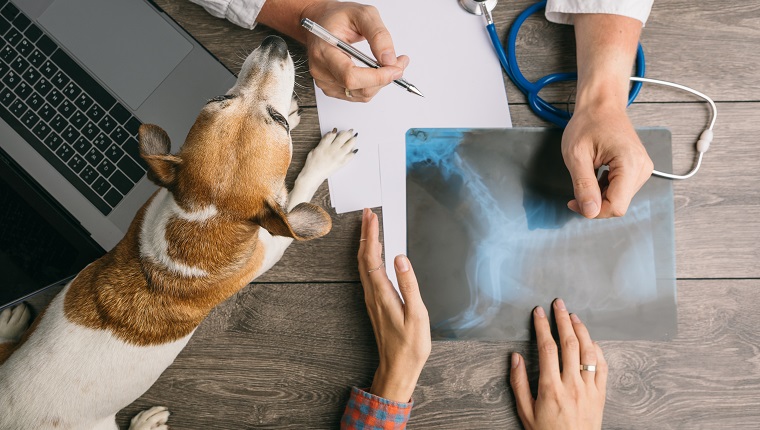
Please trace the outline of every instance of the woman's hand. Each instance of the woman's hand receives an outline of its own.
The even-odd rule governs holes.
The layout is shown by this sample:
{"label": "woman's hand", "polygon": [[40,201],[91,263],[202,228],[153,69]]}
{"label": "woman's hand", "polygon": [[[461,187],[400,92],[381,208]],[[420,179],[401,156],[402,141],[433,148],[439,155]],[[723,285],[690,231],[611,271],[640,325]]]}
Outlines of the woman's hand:
{"label": "woman's hand", "polygon": [[406,256],[400,255],[395,258],[395,268],[403,303],[387,276],[382,258],[382,247],[379,241],[379,223],[377,215],[368,209],[364,209],[362,221],[362,230],[358,259],[360,275],[365,295],[365,300],[369,316],[375,333],[380,359],[370,392],[375,395],[398,402],[409,402],[422,369],[431,351],[431,341],[429,319],[426,307],[422,301],[414,272]]}
{"label": "woman's hand", "polygon": [[[535,400],[531,394],[525,364],[522,356],[516,352],[512,354],[511,384],[516,398],[518,414],[526,429],[601,429],[608,371],[607,364],[599,346],[592,341],[585,326],[575,314],[569,314],[562,299],[555,299],[553,306],[562,349],[562,372],[559,363],[556,344],[552,336],[548,319],[541,306],[534,309],[533,316],[539,352],[539,371],[538,394]],[[595,370],[581,370],[581,364],[595,366]]]}

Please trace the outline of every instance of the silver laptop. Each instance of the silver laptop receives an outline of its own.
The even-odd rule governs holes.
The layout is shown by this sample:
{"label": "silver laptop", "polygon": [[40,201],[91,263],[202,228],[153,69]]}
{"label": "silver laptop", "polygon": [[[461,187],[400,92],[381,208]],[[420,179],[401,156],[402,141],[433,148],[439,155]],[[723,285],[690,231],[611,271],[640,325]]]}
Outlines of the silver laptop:
{"label": "silver laptop", "polygon": [[164,128],[172,139],[174,152],[182,144],[198,113],[207,99],[226,92],[235,82],[235,76],[152,2],[143,0],[0,0],[0,153],[6,162],[0,164],[0,169],[16,171],[59,205],[62,213],[73,218],[103,250],[110,250],[124,235],[137,210],[156,188],[146,179],[144,162],[138,156],[137,131],[141,123],[155,123]]}

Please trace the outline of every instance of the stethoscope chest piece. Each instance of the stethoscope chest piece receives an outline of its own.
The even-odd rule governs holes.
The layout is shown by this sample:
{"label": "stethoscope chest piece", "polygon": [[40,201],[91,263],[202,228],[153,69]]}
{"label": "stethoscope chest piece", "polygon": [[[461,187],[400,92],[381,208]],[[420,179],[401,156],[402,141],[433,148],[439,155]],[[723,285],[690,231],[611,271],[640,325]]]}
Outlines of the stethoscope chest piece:
{"label": "stethoscope chest piece", "polygon": [[482,12],[480,4],[484,2],[488,11],[491,12],[497,4],[497,0],[458,0],[459,4],[468,12],[476,15],[482,15]]}

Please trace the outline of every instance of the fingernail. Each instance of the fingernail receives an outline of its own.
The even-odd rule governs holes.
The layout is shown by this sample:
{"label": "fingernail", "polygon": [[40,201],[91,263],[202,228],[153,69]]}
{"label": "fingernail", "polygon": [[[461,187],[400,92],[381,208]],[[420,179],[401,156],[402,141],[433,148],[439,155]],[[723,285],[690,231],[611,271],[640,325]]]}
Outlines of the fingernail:
{"label": "fingernail", "polygon": [[511,365],[512,369],[514,369],[518,367],[520,362],[520,358],[519,354],[515,353],[512,353],[511,361]]}
{"label": "fingernail", "polygon": [[396,57],[392,51],[386,51],[381,54],[380,61],[381,59],[381,64],[384,66],[394,65],[397,61]]}
{"label": "fingernail", "polygon": [[576,324],[581,322],[579,318],[576,314],[572,313],[574,314],[570,314],[570,318],[573,323],[577,323]]}
{"label": "fingernail", "polygon": [[590,217],[596,214],[598,208],[596,203],[593,201],[583,202],[583,214],[588,217]]}
{"label": "fingernail", "polygon": [[356,132],[353,137],[357,137],[359,133],[357,132]]}
{"label": "fingernail", "polygon": [[534,309],[536,316],[537,316],[541,318],[545,318],[546,316],[546,315],[542,307],[538,306]]}
{"label": "fingernail", "polygon": [[356,154],[357,153],[359,149],[357,148],[353,150],[352,153]]}
{"label": "fingernail", "polygon": [[556,298],[554,303],[557,309],[563,311],[567,310],[566,309],[565,305],[562,299],[558,298]]}
{"label": "fingernail", "polygon": [[392,78],[393,80],[397,80],[401,78],[403,75],[403,71],[399,70],[393,73]]}
{"label": "fingernail", "polygon": [[409,263],[407,258],[403,255],[398,255],[400,256],[397,256],[395,261],[396,269],[401,273],[406,273],[409,269]]}

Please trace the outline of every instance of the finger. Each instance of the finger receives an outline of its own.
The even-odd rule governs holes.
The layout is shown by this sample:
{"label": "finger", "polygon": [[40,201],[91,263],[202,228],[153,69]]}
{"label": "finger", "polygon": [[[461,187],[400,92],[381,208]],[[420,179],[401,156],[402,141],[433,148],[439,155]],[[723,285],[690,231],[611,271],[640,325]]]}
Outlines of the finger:
{"label": "finger", "polygon": [[368,6],[362,10],[362,13],[356,15],[355,24],[357,28],[357,32],[366,38],[370,46],[371,51],[380,64],[384,66],[391,66],[395,64],[397,60],[391,34],[385,26],[381,18],[378,9],[372,6]]}
{"label": "finger", "polygon": [[543,309],[539,306],[534,309],[534,324],[536,332],[538,350],[539,354],[539,383],[551,383],[560,379],[559,362],[557,352],[557,346],[552,336],[548,319]]}
{"label": "finger", "polygon": [[368,219],[369,227],[368,225],[366,246],[364,256],[366,272],[370,280],[377,282],[384,282],[388,281],[382,258],[382,245],[379,240],[379,219],[375,213],[371,213]]}
{"label": "finger", "polygon": [[422,299],[415,273],[409,260],[405,255],[397,255],[394,261],[398,284],[400,292],[405,304],[405,314],[407,319],[423,317],[427,317],[427,311]]}
{"label": "finger", "polygon": [[[570,314],[570,319],[572,323],[572,327],[578,340],[580,349],[580,364],[587,365],[597,365],[597,354],[596,349],[587,329],[576,314]],[[587,371],[580,371],[581,376],[586,383],[593,382],[595,377],[595,373]]]}
{"label": "finger", "polygon": [[594,346],[596,351],[597,366],[595,374],[595,381],[598,388],[603,397],[606,395],[606,388],[608,376],[608,365],[604,356],[602,350],[596,342],[594,342]]}
{"label": "finger", "polygon": [[327,83],[323,81],[315,81],[317,85],[324,93],[326,95],[330,97],[347,101],[365,103],[369,102],[372,99],[364,96],[364,92],[360,90],[351,90],[350,92],[351,98],[346,93],[346,89],[342,86],[335,83]]}
{"label": "finger", "polygon": [[15,324],[19,322],[25,314],[26,306],[24,305],[17,305],[17,306],[13,308],[11,316],[9,320],[10,325],[11,324]]}
{"label": "finger", "polygon": [[518,414],[522,422],[525,423],[527,428],[533,427],[526,424],[533,423],[533,410],[535,400],[531,393],[526,369],[523,357],[517,353],[512,353],[511,361],[510,382],[516,401]]}
{"label": "finger", "polygon": [[[336,83],[352,91],[360,89],[380,86],[381,87],[388,85],[394,80],[399,79],[403,76],[403,69],[393,66],[389,66],[381,67],[377,69],[357,66],[352,63],[348,66],[330,62],[327,66],[331,73],[336,79]],[[336,54],[342,55],[338,50]]]}
{"label": "finger", "polygon": [[609,178],[609,185],[606,191],[606,196],[602,203],[601,210],[599,216],[603,218],[618,217],[625,215],[632,199],[635,194],[645,183],[649,176],[640,174],[642,169],[632,168],[630,166],[622,165],[618,166],[610,165]]}
{"label": "finger", "polygon": [[584,148],[576,144],[576,147],[568,153],[563,153],[563,157],[570,173],[572,178],[576,205],[571,205],[572,201],[568,205],[569,209],[575,207],[577,212],[588,218],[595,218],[599,213],[601,206],[601,195],[596,176],[593,160],[593,155]]}
{"label": "finger", "polygon": [[342,146],[350,139],[354,136],[354,132],[353,128],[348,130],[341,130],[333,141],[332,144],[340,146]]}
{"label": "finger", "polygon": [[563,367],[562,374],[563,379],[580,377],[580,357],[579,342],[574,330],[567,310],[563,300],[558,298],[553,303],[554,309],[554,313],[561,345],[561,354]]}
{"label": "finger", "polygon": [[366,244],[368,235],[368,231],[369,225],[368,218],[371,211],[369,208],[364,208],[362,215],[362,220],[360,238],[360,243],[358,252],[357,256],[359,268],[360,272],[364,272],[365,270],[363,257],[366,251]]}

